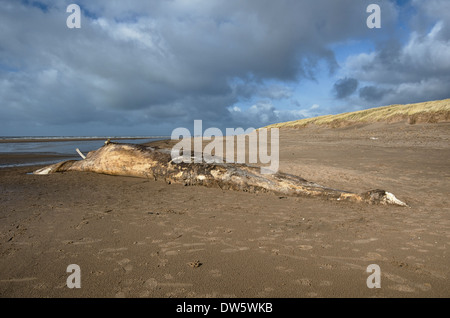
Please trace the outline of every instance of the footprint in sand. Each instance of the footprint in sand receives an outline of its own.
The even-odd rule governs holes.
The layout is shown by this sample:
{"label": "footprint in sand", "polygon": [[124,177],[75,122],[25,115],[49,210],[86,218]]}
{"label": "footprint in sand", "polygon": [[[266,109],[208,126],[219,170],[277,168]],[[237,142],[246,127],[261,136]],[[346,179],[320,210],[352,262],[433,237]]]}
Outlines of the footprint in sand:
{"label": "footprint in sand", "polygon": [[249,250],[249,248],[247,247],[238,247],[234,248],[228,248],[221,250],[221,252],[226,253],[232,253],[236,252]]}
{"label": "footprint in sand", "polygon": [[283,267],[285,266],[278,266],[274,268],[276,269],[276,270],[287,273],[291,273],[294,272],[294,269]]}
{"label": "footprint in sand", "polygon": [[157,288],[158,283],[155,278],[151,278],[147,279],[144,283],[144,287],[149,290],[153,290]]}
{"label": "footprint in sand", "polygon": [[[33,289],[40,290],[44,290],[49,288],[46,284],[42,283],[37,283],[39,284],[33,285]],[[61,288],[59,285],[58,287],[54,287],[57,289],[61,289]],[[66,283],[65,285],[64,283],[64,287],[67,287]]]}
{"label": "footprint in sand", "polygon": [[84,225],[89,224],[89,221],[85,220],[84,220],[81,222],[75,227],[77,230],[82,228]]}
{"label": "footprint in sand", "polygon": [[172,280],[173,278],[174,277],[170,274],[166,274],[165,273],[164,278],[168,280]]}
{"label": "footprint in sand", "polygon": [[132,265],[127,265],[122,268],[127,272],[128,272],[132,271],[133,267]]}
{"label": "footprint in sand", "polygon": [[422,290],[423,291],[427,291],[431,290],[431,286],[432,288],[431,284],[427,283],[423,283],[425,284],[416,284],[416,287]]}
{"label": "footprint in sand", "polygon": [[302,278],[304,279],[300,279],[296,280],[296,284],[297,283],[303,286],[312,286],[312,282],[311,280],[307,278]]}
{"label": "footprint in sand", "polygon": [[330,281],[321,281],[319,284],[319,286],[325,286],[327,287],[332,286],[333,283]]}
{"label": "footprint in sand", "polygon": [[157,267],[164,267],[168,264],[169,260],[168,259],[164,259],[160,258],[158,262]]}
{"label": "footprint in sand", "polygon": [[368,252],[365,257],[361,258],[364,259],[366,261],[373,261],[386,260],[386,258],[381,255],[382,254],[372,252]]}
{"label": "footprint in sand", "polygon": [[104,272],[102,271],[92,271],[89,273],[96,276],[100,276],[104,274]]}
{"label": "footprint in sand", "polygon": [[127,258],[125,258],[117,262],[121,267],[122,265],[122,267],[125,272],[129,272],[132,271],[133,267],[133,265],[129,264],[130,260]]}
{"label": "footprint in sand", "polygon": [[124,247],[120,248],[106,248],[99,251],[98,254],[109,253],[120,252],[128,250],[128,248]]}
{"label": "footprint in sand", "polygon": [[212,269],[214,270],[210,270],[209,272],[212,277],[216,278],[220,278],[222,276],[221,271],[217,269]]}
{"label": "footprint in sand", "polygon": [[120,291],[115,294],[115,298],[126,298],[126,296],[124,292],[122,291]]}
{"label": "footprint in sand", "polygon": [[407,293],[415,292],[415,289],[407,285],[396,285],[392,286],[388,286],[388,288],[394,290],[402,292],[409,292]]}
{"label": "footprint in sand", "polygon": [[131,261],[127,258],[125,258],[117,262],[119,265],[123,266],[130,262]]}
{"label": "footprint in sand", "polygon": [[274,291],[275,291],[275,289],[271,287],[267,287],[265,288],[264,289],[264,290],[258,293],[257,296],[258,297],[264,298],[268,298],[270,294]]}
{"label": "footprint in sand", "polygon": [[337,266],[336,265],[330,264],[319,264],[319,268],[322,269],[332,270],[333,269]]}
{"label": "footprint in sand", "polygon": [[150,292],[147,290],[144,291],[139,294],[140,299],[141,298],[146,298],[150,297]]}
{"label": "footprint in sand", "polygon": [[384,273],[384,277],[385,277],[390,280],[396,283],[403,285],[406,285],[404,284],[408,281],[406,279],[400,276],[388,273]]}

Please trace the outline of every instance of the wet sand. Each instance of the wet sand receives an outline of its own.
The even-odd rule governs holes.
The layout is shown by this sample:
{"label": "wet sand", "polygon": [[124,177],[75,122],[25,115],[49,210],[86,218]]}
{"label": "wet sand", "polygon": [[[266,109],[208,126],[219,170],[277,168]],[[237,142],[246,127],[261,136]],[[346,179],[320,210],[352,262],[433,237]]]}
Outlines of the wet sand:
{"label": "wet sand", "polygon": [[79,157],[67,155],[60,154],[44,153],[27,153],[24,152],[20,153],[0,153],[0,170],[3,166],[12,165],[10,166],[25,165],[32,165],[38,162],[57,162],[70,159],[79,159]]}
{"label": "wet sand", "polygon": [[[280,171],[292,173],[326,186],[356,192],[379,188],[392,192],[401,200],[407,202],[412,208],[328,201],[318,198],[297,198],[220,190],[215,188],[189,187],[145,179],[73,172],[42,176],[26,174],[39,167],[28,167],[0,169],[0,297],[199,297],[301,298],[316,297],[450,297],[449,276],[450,209],[448,205],[450,178],[450,123],[412,125],[397,123],[330,129],[311,128],[280,131]],[[68,289],[66,267],[77,263],[81,269],[81,289]],[[368,289],[366,282],[369,275],[366,270],[370,264],[378,264],[381,270],[381,288]],[[160,146],[171,144],[159,141]]]}

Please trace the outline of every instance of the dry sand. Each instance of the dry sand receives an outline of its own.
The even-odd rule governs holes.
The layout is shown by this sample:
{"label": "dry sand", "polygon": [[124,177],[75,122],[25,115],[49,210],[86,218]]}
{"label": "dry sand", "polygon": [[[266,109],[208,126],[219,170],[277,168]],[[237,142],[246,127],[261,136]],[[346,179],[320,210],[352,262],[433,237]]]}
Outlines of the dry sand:
{"label": "dry sand", "polygon": [[[328,201],[318,198],[296,198],[228,191],[213,188],[191,187],[144,179],[74,172],[42,176],[26,174],[38,167],[0,169],[0,297],[288,297],[450,297],[449,273],[450,211],[448,203],[450,184],[450,123],[412,125],[397,123],[335,129],[310,128],[280,131],[280,171],[295,174],[323,185],[356,192],[379,188],[392,192],[401,200],[407,202],[412,208]],[[69,289],[66,285],[68,264],[78,264],[81,269],[81,289]],[[369,275],[366,270],[371,263],[381,267],[381,288],[369,289],[365,283]]]}

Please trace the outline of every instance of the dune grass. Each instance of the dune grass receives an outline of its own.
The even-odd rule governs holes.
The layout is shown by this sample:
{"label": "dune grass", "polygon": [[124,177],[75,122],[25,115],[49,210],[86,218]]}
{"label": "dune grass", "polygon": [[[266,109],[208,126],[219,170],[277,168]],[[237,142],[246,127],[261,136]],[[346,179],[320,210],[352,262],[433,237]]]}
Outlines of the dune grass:
{"label": "dune grass", "polygon": [[265,128],[302,128],[311,125],[331,127],[343,127],[358,124],[366,124],[380,122],[386,122],[390,123],[395,122],[405,121],[411,124],[428,122],[426,123],[432,123],[450,121],[450,99],[433,101],[411,104],[385,106],[334,115],[328,115],[286,122],[269,125]]}

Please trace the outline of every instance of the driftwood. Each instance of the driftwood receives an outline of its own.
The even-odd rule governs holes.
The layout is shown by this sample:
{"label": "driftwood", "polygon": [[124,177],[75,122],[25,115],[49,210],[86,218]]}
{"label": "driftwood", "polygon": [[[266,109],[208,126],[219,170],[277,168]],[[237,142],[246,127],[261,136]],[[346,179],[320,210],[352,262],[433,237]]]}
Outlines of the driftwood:
{"label": "driftwood", "polygon": [[83,171],[114,175],[130,176],[148,178],[187,185],[198,185],[250,192],[268,192],[280,195],[322,197],[333,200],[363,202],[374,204],[390,204],[402,206],[408,206],[403,202],[396,199],[394,195],[383,190],[373,190],[360,194],[328,188],[306,180],[301,177],[279,172],[274,174],[260,174],[260,167],[242,164],[218,163],[211,164],[203,163],[174,163],[171,158],[170,151],[166,149],[157,149],[141,145],[113,143],[108,141],[100,148],[87,154],[86,159],[65,161],[48,166],[35,171],[34,174],[47,174],[68,171]]}

